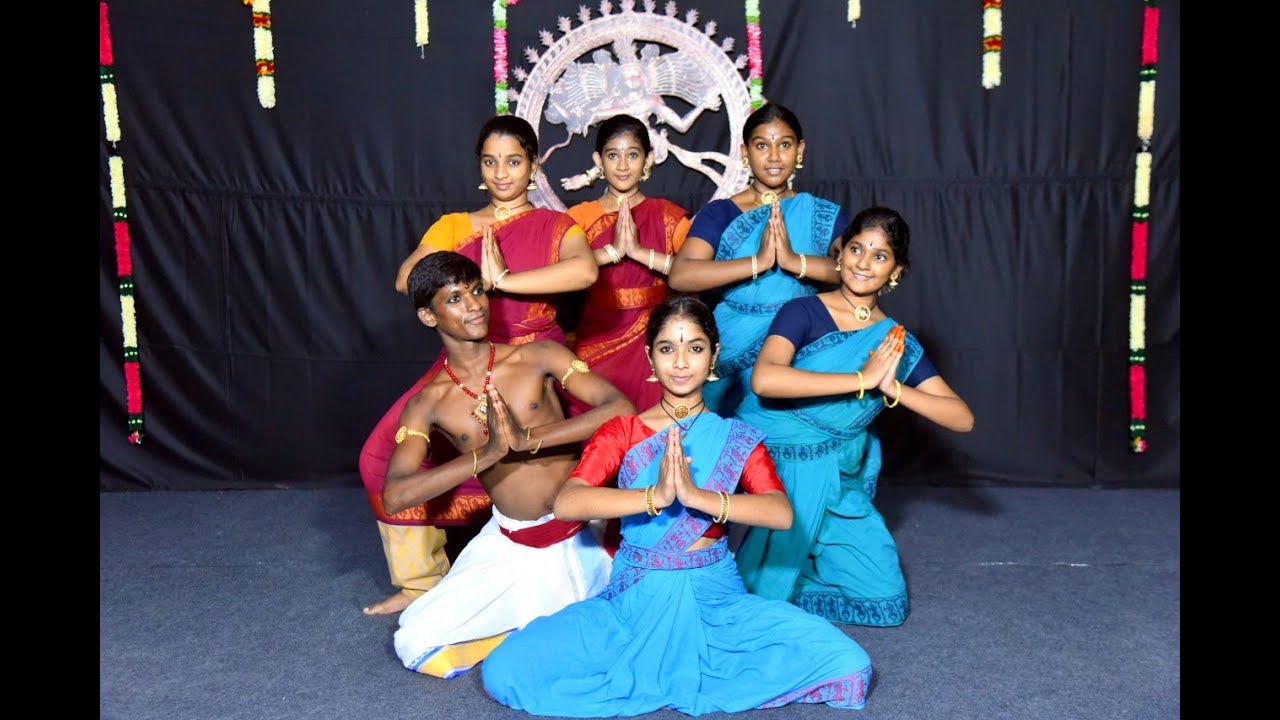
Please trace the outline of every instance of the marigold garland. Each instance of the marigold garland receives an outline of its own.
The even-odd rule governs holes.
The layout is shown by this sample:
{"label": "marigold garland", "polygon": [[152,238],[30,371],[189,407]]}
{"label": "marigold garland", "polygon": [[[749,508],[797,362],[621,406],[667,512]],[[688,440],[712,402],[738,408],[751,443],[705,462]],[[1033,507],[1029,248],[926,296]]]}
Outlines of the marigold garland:
{"label": "marigold garland", "polygon": [[100,2],[100,80],[102,88],[104,117],[106,124],[105,137],[111,143],[108,161],[120,302],[121,310],[127,417],[130,444],[140,444],[143,436],[142,394],[140,380],[140,358],[138,348],[131,249],[126,203],[123,159],[119,156],[117,144],[121,138],[114,78],[114,60],[109,27],[107,2]]}
{"label": "marigold garland", "polygon": [[860,18],[861,8],[860,0],[849,0],[847,10],[847,21],[854,27],[856,27],[856,21]]}
{"label": "marigold garland", "polygon": [[274,77],[276,68],[274,54],[270,0],[242,0],[243,4],[252,6],[252,14],[256,72],[257,76],[257,93],[261,106],[268,109],[276,106],[276,94]]}
{"label": "marigold garland", "polygon": [[427,0],[415,0],[414,5],[415,29],[415,43],[420,48],[424,47],[429,41],[429,29]]}
{"label": "marigold garland", "polygon": [[748,81],[750,96],[750,104],[753,110],[760,108],[764,103],[763,88],[763,65],[761,45],[762,34],[760,23],[759,0],[745,0],[746,31],[748,46],[748,56],[749,66]]}
{"label": "marigold garland", "polygon": [[982,86],[986,89],[991,89],[999,85],[1001,81],[1002,21],[1002,0],[983,0],[983,41]]}
{"label": "marigold garland", "polygon": [[1144,0],[1137,131],[1139,143],[1135,161],[1134,200],[1131,248],[1129,323],[1129,402],[1130,406],[1129,445],[1133,452],[1142,453],[1148,450],[1145,375],[1146,353],[1145,299],[1150,209],[1150,189],[1153,158],[1150,149],[1154,126],[1154,113],[1159,15],[1157,0]]}

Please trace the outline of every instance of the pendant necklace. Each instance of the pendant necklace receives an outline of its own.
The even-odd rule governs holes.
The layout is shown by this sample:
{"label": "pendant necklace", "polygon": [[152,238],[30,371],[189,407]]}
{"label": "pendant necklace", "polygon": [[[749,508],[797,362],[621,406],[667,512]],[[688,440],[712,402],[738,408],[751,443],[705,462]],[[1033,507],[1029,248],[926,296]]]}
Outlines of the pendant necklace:
{"label": "pendant necklace", "polygon": [[447,356],[444,362],[444,369],[453,382],[467,395],[479,401],[477,406],[473,409],[471,414],[484,428],[484,434],[488,436],[487,423],[487,393],[490,383],[496,351],[496,346],[489,341],[489,358],[481,395],[467,388],[453,372],[449,366]]}
{"label": "pendant necklace", "polygon": [[494,215],[495,219],[500,221],[509,218],[515,210],[531,204],[530,202],[526,201],[527,202],[514,206],[499,206],[491,202],[490,204],[494,209]]}
{"label": "pendant necklace", "polygon": [[640,194],[640,190],[637,186],[634,191],[628,194],[622,195],[614,193],[610,187],[606,185],[605,193],[615,198],[615,203],[620,205],[620,201],[625,198],[628,199],[632,198]]}
{"label": "pendant necklace", "polygon": [[843,292],[843,287],[839,291],[840,296],[845,299],[848,304],[854,309],[855,317],[859,322],[867,322],[871,316],[871,308],[865,304],[855,305]]}
{"label": "pendant necklace", "polygon": [[[692,411],[697,409],[703,405],[704,401],[701,400],[691,408],[683,404],[674,405],[668,401],[664,396],[661,400],[664,411],[670,417],[679,425],[679,421],[689,416]],[[682,430],[688,430],[697,419],[696,415],[694,421],[690,423],[689,428],[680,425]]]}
{"label": "pendant necklace", "polygon": [[778,193],[770,190],[762,192],[755,186],[755,181],[753,181],[751,185],[752,189],[757,193],[761,205],[771,205],[779,199]]}

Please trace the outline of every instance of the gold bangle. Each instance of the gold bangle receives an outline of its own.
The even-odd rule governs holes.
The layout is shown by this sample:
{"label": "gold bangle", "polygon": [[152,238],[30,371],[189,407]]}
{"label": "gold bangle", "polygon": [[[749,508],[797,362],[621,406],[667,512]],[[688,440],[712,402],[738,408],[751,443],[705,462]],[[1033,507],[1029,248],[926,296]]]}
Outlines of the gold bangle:
{"label": "gold bangle", "polygon": [[652,248],[649,249],[648,268],[651,272],[654,268],[655,250]]}
{"label": "gold bangle", "polygon": [[662,513],[662,509],[655,507],[654,498],[656,485],[651,485],[646,488],[645,492],[646,506],[646,510],[649,516],[656,517]]}
{"label": "gold bangle", "polygon": [[800,261],[800,271],[798,275],[797,274],[797,279],[802,279],[806,277],[807,271],[807,257],[802,253],[799,257]]}
{"label": "gold bangle", "polygon": [[901,382],[896,379],[894,381],[896,386],[897,396],[891,405],[883,395],[882,400],[887,408],[892,408],[898,405],[901,399],[902,389]]}
{"label": "gold bangle", "polygon": [[607,244],[603,246],[606,252],[610,257],[613,264],[617,264],[622,260],[619,254],[612,244]]}
{"label": "gold bangle", "polygon": [[478,468],[478,454],[476,449],[473,449],[473,469],[471,475],[472,478],[477,478]]}
{"label": "gold bangle", "polygon": [[431,441],[428,434],[417,430],[410,429],[402,425],[397,431],[395,435],[395,441],[397,445],[402,443],[409,435],[417,436],[422,438],[427,441],[428,449]]}
{"label": "gold bangle", "polygon": [[751,262],[752,274],[751,276],[753,281],[758,278],[758,262],[757,258],[754,253],[751,257]]}
{"label": "gold bangle", "polygon": [[719,491],[719,495],[721,496],[721,506],[720,515],[713,521],[717,524],[724,524],[727,520],[729,512],[729,494],[723,491]]}
{"label": "gold bangle", "polygon": [[674,256],[671,254],[665,254],[666,261],[665,259],[664,267],[662,273],[665,275],[669,275]]}
{"label": "gold bangle", "polygon": [[545,438],[540,438],[540,439],[536,446],[530,453],[532,455],[536,455],[541,448]]}
{"label": "gold bangle", "polygon": [[510,271],[509,267],[500,273],[494,281],[493,284],[494,287],[500,289],[500,282]]}
{"label": "gold bangle", "polygon": [[865,391],[865,387],[863,375],[861,371],[855,371],[858,377],[860,386],[857,397],[857,399],[863,399]]}

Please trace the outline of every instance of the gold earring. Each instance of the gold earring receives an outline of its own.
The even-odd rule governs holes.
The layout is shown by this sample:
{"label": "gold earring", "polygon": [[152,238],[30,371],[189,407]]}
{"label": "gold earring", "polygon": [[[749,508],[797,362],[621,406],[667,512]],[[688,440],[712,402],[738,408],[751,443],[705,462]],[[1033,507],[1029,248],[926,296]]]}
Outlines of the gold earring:
{"label": "gold earring", "polygon": [[888,285],[892,288],[896,288],[899,284],[896,277],[892,277]]}
{"label": "gold earring", "polygon": [[486,183],[482,182],[478,185],[477,189],[484,190],[488,189],[487,188]]}
{"label": "gold earring", "polygon": [[710,367],[709,373],[706,379],[709,382],[714,382],[720,380],[719,376],[715,375],[715,364],[713,363]]}
{"label": "gold earring", "polygon": [[538,186],[536,184],[535,180],[531,179],[527,187],[527,190],[536,190]]}
{"label": "gold earring", "polygon": [[645,379],[646,382],[654,383],[659,382],[659,380],[656,375],[656,368],[651,363],[651,376]]}
{"label": "gold earring", "polygon": [[841,272],[841,267],[838,261],[835,265],[835,268],[834,268],[837,273]]}
{"label": "gold earring", "polygon": [[743,169],[749,169],[749,163],[748,158],[744,155],[742,158],[742,165]]}
{"label": "gold earring", "polygon": [[594,186],[595,182],[603,176],[603,169],[600,165],[596,165],[587,173],[588,181],[588,186]]}
{"label": "gold earring", "polygon": [[803,169],[804,165],[803,164],[803,155],[799,155],[797,161],[797,165],[796,163],[795,169]]}
{"label": "gold earring", "polygon": [[646,166],[643,171],[640,180],[642,182],[646,181],[651,177],[652,166]]}

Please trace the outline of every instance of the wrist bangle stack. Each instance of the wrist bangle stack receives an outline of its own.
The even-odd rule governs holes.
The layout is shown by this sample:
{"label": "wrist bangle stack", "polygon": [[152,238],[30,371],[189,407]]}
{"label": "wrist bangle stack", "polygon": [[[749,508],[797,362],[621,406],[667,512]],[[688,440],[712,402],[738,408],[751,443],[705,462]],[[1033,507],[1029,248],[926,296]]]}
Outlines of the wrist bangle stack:
{"label": "wrist bangle stack", "polygon": [[751,271],[752,269],[751,278],[754,282],[758,277],[758,261],[756,255],[753,254],[751,257]]}
{"label": "wrist bangle stack", "polygon": [[603,248],[609,256],[613,264],[617,264],[622,260],[616,248],[611,244],[607,244],[603,246]]}
{"label": "wrist bangle stack", "polygon": [[806,277],[807,271],[807,260],[806,255],[802,254],[799,256],[800,264],[800,271],[796,277],[798,279],[802,279]]}
{"label": "wrist bangle stack", "polygon": [[865,392],[865,387],[864,378],[862,373],[859,369],[859,371],[855,371],[857,376],[859,380],[860,387],[857,395],[857,399],[863,399]]}
{"label": "wrist bangle stack", "polygon": [[655,507],[654,498],[655,485],[651,485],[646,488],[644,492],[645,494],[646,510],[649,516],[655,517],[661,514],[662,510]]}
{"label": "wrist bangle stack", "polygon": [[648,269],[652,271],[654,267],[655,252],[653,248],[649,248],[648,265]]}
{"label": "wrist bangle stack", "polygon": [[891,404],[885,397],[882,396],[882,400],[887,408],[892,408],[898,405],[901,399],[902,391],[902,383],[896,379],[894,381],[897,392],[895,399]]}
{"label": "wrist bangle stack", "polygon": [[720,490],[719,494],[721,497],[721,508],[720,515],[714,519],[714,523],[718,524],[722,524],[726,523],[729,516],[730,503],[729,494]]}
{"label": "wrist bangle stack", "polygon": [[666,258],[662,272],[665,275],[669,275],[671,268],[674,256],[670,254],[666,254],[665,257]]}

